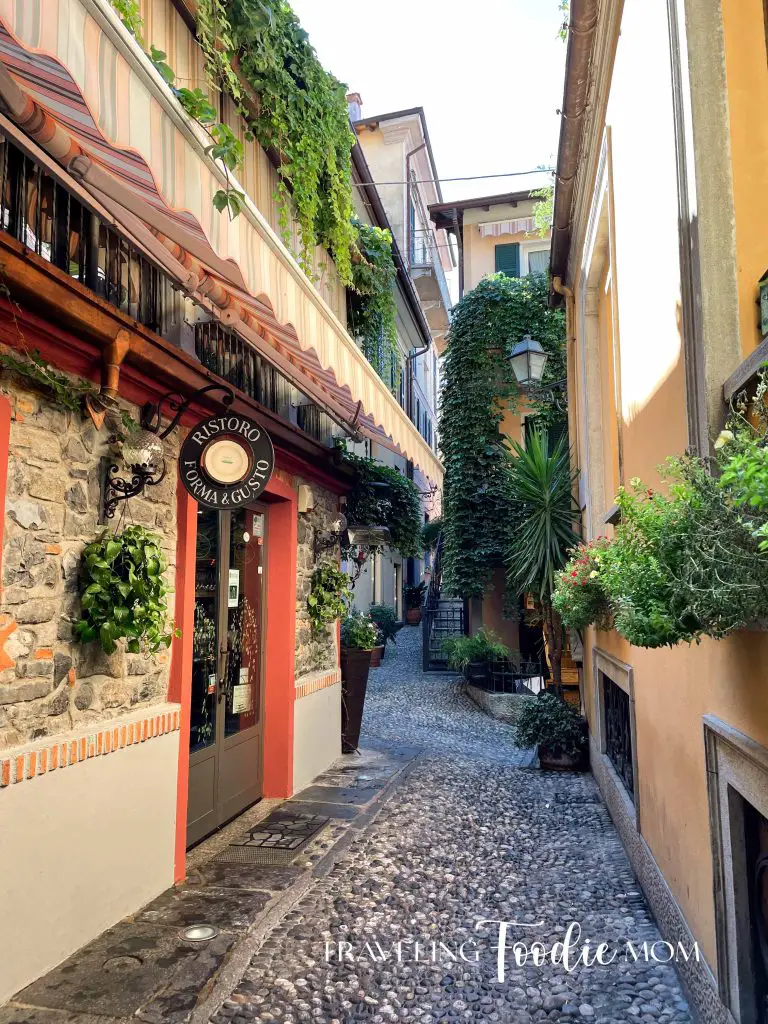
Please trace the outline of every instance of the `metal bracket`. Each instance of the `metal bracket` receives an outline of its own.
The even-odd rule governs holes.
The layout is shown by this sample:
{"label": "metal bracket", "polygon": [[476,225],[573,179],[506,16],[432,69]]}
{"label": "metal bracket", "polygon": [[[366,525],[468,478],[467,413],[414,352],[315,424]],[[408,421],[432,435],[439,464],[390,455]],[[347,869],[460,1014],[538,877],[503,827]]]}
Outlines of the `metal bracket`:
{"label": "metal bracket", "polygon": [[120,468],[113,460],[112,456],[103,456],[100,463],[101,485],[101,501],[99,523],[104,524],[113,517],[120,502],[140,494],[146,485],[155,485],[160,483],[166,475],[167,468],[164,460],[161,467],[132,465],[130,469],[132,474],[130,479],[125,479],[116,475],[120,472]]}
{"label": "metal bracket", "polygon": [[[197,390],[189,396],[184,396],[177,392],[170,392],[164,395],[155,403],[147,403],[142,407],[140,420],[142,427],[158,435],[160,439],[165,439],[177,425],[183,415],[194,401],[203,395],[215,391],[222,391],[221,403],[228,408],[234,403],[234,391],[226,385],[212,383]],[[175,414],[169,425],[161,433],[162,410],[165,402]]]}

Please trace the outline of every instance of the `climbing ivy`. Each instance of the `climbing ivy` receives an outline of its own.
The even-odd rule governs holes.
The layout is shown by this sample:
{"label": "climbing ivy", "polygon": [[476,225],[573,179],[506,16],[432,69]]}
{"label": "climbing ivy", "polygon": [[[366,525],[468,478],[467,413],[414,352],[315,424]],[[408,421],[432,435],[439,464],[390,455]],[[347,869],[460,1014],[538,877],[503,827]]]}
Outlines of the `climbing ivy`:
{"label": "climbing ivy", "polygon": [[[463,597],[480,597],[488,587],[493,570],[501,566],[516,522],[510,495],[510,453],[500,428],[506,407],[513,411],[519,406],[519,394],[508,359],[513,346],[529,332],[550,353],[544,380],[560,379],[565,374],[564,313],[548,308],[546,275],[532,275],[516,279],[493,275],[485,278],[455,306],[444,364],[440,425],[441,447],[445,468],[443,517],[446,588]],[[545,423],[558,415],[542,403],[532,403]]]}
{"label": "climbing ivy", "polygon": [[384,526],[390,530],[389,546],[405,557],[415,556],[421,552],[421,531],[423,516],[419,494],[415,484],[396,469],[379,463],[372,459],[358,456],[346,451],[340,443],[339,448],[343,461],[355,471],[355,484],[347,499],[346,514],[350,524],[361,526]]}
{"label": "climbing ivy", "polygon": [[349,324],[351,333],[360,339],[362,349],[380,377],[397,390],[400,372],[396,323],[396,304],[394,294],[396,270],[392,255],[392,237],[389,230],[365,224],[355,219],[354,224],[357,233],[356,256],[352,264],[352,289],[349,294]]}
{"label": "climbing ivy", "polygon": [[[249,128],[262,146],[277,153],[280,157],[278,195],[282,231],[287,235],[291,207],[299,228],[300,244],[299,260],[306,272],[311,273],[313,248],[319,241],[332,253],[341,282],[347,285],[352,281],[351,258],[356,235],[352,220],[351,151],[356,139],[349,125],[345,86],[324,69],[287,0],[231,0],[227,7],[231,36],[241,75],[258,97],[258,109],[249,120]],[[205,0],[218,5],[221,0]]]}
{"label": "climbing ivy", "polygon": [[[167,54],[150,43],[147,54],[155,67],[187,113],[205,128],[213,140],[206,150],[214,159],[221,160],[224,165],[227,176],[227,188],[218,190],[212,198],[213,207],[220,212],[226,210],[231,218],[236,217],[245,206],[245,195],[231,186],[228,173],[235,171],[242,164],[244,153],[242,144],[227,125],[219,122],[214,109],[205,93],[199,87],[193,90],[175,87],[176,74],[167,62]],[[144,24],[142,19],[138,0],[111,0],[112,5],[124,25],[143,48],[145,44],[143,37]],[[216,4],[219,0],[200,0],[200,10],[212,3]]]}
{"label": "climbing ivy", "polygon": [[[288,241],[291,211],[299,228],[299,261],[308,276],[313,272],[313,248],[320,243],[332,253],[341,283],[352,284],[352,256],[356,248],[356,228],[352,221],[351,149],[356,140],[349,124],[345,85],[325,71],[287,0],[197,0],[197,35],[205,60],[206,78],[211,88],[230,95],[242,120],[246,141],[255,140],[279,156],[277,199],[283,240]],[[176,89],[174,73],[162,52],[151,47],[150,58],[187,111],[208,129],[214,140],[207,151],[233,173],[243,162],[242,146],[229,127],[215,121],[215,112],[201,90]],[[143,27],[138,0],[111,0],[122,21],[143,46]],[[215,208],[234,217],[245,207],[245,196],[229,184],[212,198]],[[245,91],[255,93],[255,104],[246,104]]]}

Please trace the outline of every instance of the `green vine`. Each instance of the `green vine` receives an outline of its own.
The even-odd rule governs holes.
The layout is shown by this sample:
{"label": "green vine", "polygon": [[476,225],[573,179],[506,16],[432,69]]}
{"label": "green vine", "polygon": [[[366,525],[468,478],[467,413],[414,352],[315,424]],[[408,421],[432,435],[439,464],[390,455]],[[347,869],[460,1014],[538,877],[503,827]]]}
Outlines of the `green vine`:
{"label": "green vine", "polygon": [[[440,426],[441,446],[445,467],[444,498],[444,549],[446,588],[463,597],[483,596],[494,568],[502,566],[516,519],[511,514],[511,468],[509,451],[500,428],[506,407],[516,410],[519,392],[513,380],[509,360],[512,347],[528,333],[541,342],[549,355],[544,380],[560,379],[565,373],[565,333],[564,314],[547,306],[547,283],[544,274],[515,279],[497,275],[484,278],[454,309],[444,367]],[[558,414],[543,403],[532,403],[543,427]]]}
{"label": "green vine", "polygon": [[362,350],[381,378],[397,391],[400,372],[394,289],[397,274],[392,254],[392,237],[389,230],[366,224],[354,219],[353,223],[357,234],[357,250],[360,256],[352,263],[352,289],[349,294],[349,331],[360,340]]}
{"label": "green vine", "polygon": [[[282,233],[287,237],[291,207],[298,225],[300,247],[299,260],[306,273],[312,273],[313,249],[319,242],[332,253],[341,282],[348,286],[352,280],[352,255],[356,235],[352,220],[351,151],[356,139],[349,125],[345,86],[321,67],[314,50],[287,0],[231,0],[227,8],[232,42],[243,78],[258,97],[258,110],[247,125],[262,146],[280,155],[278,198]],[[220,5],[221,0],[205,0],[209,7]],[[203,45],[204,50],[211,47],[210,36]]]}
{"label": "green vine", "polygon": [[9,352],[0,352],[0,364],[23,378],[36,388],[44,390],[56,405],[78,413],[81,409],[83,397],[94,390],[88,382],[76,380],[56,371],[42,358],[39,351],[30,352],[27,359],[21,359]]}
{"label": "green vine", "polygon": [[[206,153],[224,164],[227,180],[226,188],[218,190],[212,198],[213,207],[220,212],[227,211],[231,219],[239,215],[246,206],[245,195],[230,184],[229,173],[234,172],[242,165],[244,152],[242,144],[227,125],[218,121],[215,110],[204,92],[198,88],[193,90],[175,87],[176,74],[167,62],[167,54],[150,43],[147,55],[186,112],[208,132],[214,142],[206,148]],[[143,25],[138,0],[111,0],[112,5],[126,28],[144,48]],[[210,58],[201,40],[206,59],[206,69],[210,78],[219,74],[217,61],[227,65],[234,83],[231,87],[227,78],[227,86],[237,100],[239,93],[233,91],[239,83],[227,60],[220,56],[222,52],[215,43],[211,44],[214,54]],[[211,6],[220,6],[219,0],[200,0],[199,8],[204,19]],[[222,14],[224,43],[228,38],[228,23]],[[207,14],[212,19],[216,23],[214,14]]]}
{"label": "green vine", "polygon": [[531,196],[537,199],[533,209],[533,216],[536,232],[540,237],[544,238],[548,236],[551,230],[554,212],[554,183],[531,192]]}
{"label": "green vine", "polygon": [[316,635],[322,632],[324,628],[346,614],[348,603],[351,597],[350,577],[334,564],[326,560],[315,569],[311,579],[311,588],[307,600],[308,612],[313,633]]}
{"label": "green vine", "polygon": [[355,470],[356,478],[355,486],[347,499],[346,514],[350,524],[369,527],[382,526],[390,530],[389,546],[405,557],[417,556],[421,551],[421,531],[423,517],[419,493],[415,485],[397,470],[368,458],[356,456],[342,449],[342,460]]}
{"label": "green vine", "polygon": [[119,534],[106,533],[83,549],[80,577],[80,595],[82,618],[75,623],[73,629],[76,640],[83,645],[97,640],[107,654],[114,653],[119,639],[127,639],[126,648],[131,653],[147,652],[154,653],[169,646],[174,635],[181,635],[178,630],[168,631],[166,620],[168,587],[164,579],[167,566],[161,550],[161,539],[140,526],[131,526]]}

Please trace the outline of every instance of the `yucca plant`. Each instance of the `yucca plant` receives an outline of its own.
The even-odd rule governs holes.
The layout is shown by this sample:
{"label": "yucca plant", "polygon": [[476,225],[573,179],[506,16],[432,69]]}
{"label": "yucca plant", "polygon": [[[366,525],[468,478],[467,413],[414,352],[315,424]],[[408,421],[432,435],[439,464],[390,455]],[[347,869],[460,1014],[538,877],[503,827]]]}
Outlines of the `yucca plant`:
{"label": "yucca plant", "polygon": [[552,452],[548,452],[546,435],[534,430],[527,440],[525,449],[514,441],[510,493],[518,526],[512,533],[506,557],[507,579],[510,590],[516,594],[533,593],[541,603],[544,627],[551,662],[553,681],[557,694],[561,694],[561,665],[563,645],[563,630],[560,618],[551,603],[558,575],[567,561],[568,553],[580,540],[575,528],[578,522],[579,511],[573,499],[574,476],[571,472],[568,447],[562,438]]}

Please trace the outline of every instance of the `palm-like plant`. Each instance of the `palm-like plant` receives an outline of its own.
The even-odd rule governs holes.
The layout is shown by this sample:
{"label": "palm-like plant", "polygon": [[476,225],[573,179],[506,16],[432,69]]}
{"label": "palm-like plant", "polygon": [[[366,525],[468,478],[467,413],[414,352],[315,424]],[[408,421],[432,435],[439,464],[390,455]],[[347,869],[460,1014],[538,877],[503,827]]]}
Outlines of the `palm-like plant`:
{"label": "palm-like plant", "polygon": [[518,526],[513,532],[506,558],[508,586],[517,594],[532,592],[540,600],[555,689],[561,693],[561,664],[563,644],[562,625],[551,601],[557,574],[566,563],[569,550],[579,543],[579,538],[574,527],[578,520],[579,511],[573,499],[574,476],[571,472],[568,447],[561,438],[552,452],[548,453],[546,436],[536,430],[528,439],[525,448],[514,442],[510,490]]}

